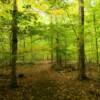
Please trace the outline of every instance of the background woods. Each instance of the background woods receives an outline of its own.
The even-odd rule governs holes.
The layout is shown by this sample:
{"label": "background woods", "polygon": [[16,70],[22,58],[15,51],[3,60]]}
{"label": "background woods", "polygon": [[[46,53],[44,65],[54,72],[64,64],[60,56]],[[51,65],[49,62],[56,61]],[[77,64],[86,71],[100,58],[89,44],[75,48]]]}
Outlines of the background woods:
{"label": "background woods", "polygon": [[[7,97],[7,100],[23,100],[65,100],[100,100],[100,91],[98,86],[100,77],[100,42],[100,26],[99,28],[100,22],[100,0],[0,0],[0,89],[0,93],[3,92],[5,96],[0,95],[0,99],[6,97]],[[61,85],[61,91],[57,88]],[[84,85],[82,91],[81,89],[82,85]],[[88,84],[86,80],[90,81]],[[19,89],[13,91],[15,88]],[[89,89],[86,88],[90,85]],[[73,83],[75,80],[75,86]],[[50,90],[46,89],[50,87]],[[26,98],[24,94],[24,93],[26,93]],[[82,94],[77,94],[80,92]],[[75,89],[78,88],[78,90]],[[36,92],[33,91],[38,91]]]}

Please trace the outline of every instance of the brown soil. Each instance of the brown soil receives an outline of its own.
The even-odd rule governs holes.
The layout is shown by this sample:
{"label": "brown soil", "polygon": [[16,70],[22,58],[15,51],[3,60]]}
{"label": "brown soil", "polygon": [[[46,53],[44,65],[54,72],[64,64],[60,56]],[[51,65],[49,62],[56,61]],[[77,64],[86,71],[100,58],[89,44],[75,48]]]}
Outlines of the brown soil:
{"label": "brown soil", "polygon": [[[4,78],[1,80],[0,81],[2,81],[0,87],[1,87],[0,92],[0,100],[100,100],[100,86],[99,82],[93,80],[83,81],[78,81],[76,77],[77,77],[76,71],[70,72],[62,71],[58,72],[51,69],[50,64],[46,63],[42,63],[42,64],[33,65],[21,66],[17,66],[17,76],[21,74],[24,77],[18,77],[18,83],[19,87],[13,90],[6,86],[10,83],[9,78],[7,80],[3,80]],[[7,77],[6,75],[5,77]]]}

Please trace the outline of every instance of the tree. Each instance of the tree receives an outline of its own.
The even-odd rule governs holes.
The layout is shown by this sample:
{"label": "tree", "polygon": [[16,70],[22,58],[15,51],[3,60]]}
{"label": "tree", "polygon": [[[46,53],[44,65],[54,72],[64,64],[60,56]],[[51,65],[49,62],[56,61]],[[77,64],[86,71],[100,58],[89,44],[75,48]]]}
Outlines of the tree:
{"label": "tree", "polygon": [[93,13],[93,21],[95,34],[95,39],[96,51],[96,63],[98,67],[99,62],[99,58],[98,49],[98,39],[97,35],[96,22],[96,15],[94,10]]}
{"label": "tree", "polygon": [[83,80],[84,79],[86,78],[86,71],[85,60],[85,56],[84,43],[84,0],[79,0],[79,79]]}
{"label": "tree", "polygon": [[15,0],[13,0],[13,6],[12,19],[12,34],[11,39],[12,37],[11,42],[12,40],[11,47],[11,51],[12,49],[11,53],[12,55],[11,59],[12,73],[11,84],[12,89],[13,88],[17,87],[17,82],[16,71],[16,67],[17,53],[17,36],[18,32],[17,21],[17,11],[18,13],[17,5],[17,1]]}

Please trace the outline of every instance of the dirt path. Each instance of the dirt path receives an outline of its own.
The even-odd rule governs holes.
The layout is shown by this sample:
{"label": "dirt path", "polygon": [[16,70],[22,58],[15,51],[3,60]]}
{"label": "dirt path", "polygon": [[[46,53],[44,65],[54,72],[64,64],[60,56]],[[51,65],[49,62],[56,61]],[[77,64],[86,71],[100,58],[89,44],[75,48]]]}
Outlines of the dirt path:
{"label": "dirt path", "polygon": [[100,100],[100,87],[98,82],[92,81],[82,81],[82,82],[75,79],[76,73],[71,73],[57,72],[52,69],[51,70],[50,64],[46,63],[47,64],[41,63],[43,64],[39,63],[40,64],[33,65],[21,66],[17,66],[17,72],[18,74],[23,73],[25,76],[23,78],[19,78],[18,76],[18,82],[19,88],[18,88],[14,90],[10,90],[12,89],[8,88],[0,94],[0,100]]}

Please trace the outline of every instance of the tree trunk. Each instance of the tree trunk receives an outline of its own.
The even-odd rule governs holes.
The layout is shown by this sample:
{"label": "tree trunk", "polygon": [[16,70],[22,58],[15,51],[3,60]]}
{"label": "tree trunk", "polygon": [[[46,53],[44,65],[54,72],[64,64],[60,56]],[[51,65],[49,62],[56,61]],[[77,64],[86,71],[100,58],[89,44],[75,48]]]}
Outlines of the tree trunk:
{"label": "tree trunk", "polygon": [[53,42],[53,34],[51,32],[51,65],[52,67],[54,63],[54,59],[53,48],[54,50],[53,45],[54,47]]}
{"label": "tree trunk", "polygon": [[23,63],[25,63],[25,52],[26,54],[25,49],[26,46],[25,41],[25,34],[23,34],[23,47],[24,51],[23,56]]}
{"label": "tree trunk", "polygon": [[31,56],[30,54],[31,58],[31,62],[29,63],[33,63],[33,52],[32,45],[33,47],[32,38],[33,36],[31,32],[30,35],[30,45],[31,43],[30,48],[30,50],[31,54],[30,52]]}
{"label": "tree trunk", "polygon": [[96,20],[95,11],[93,11],[93,19],[94,27],[95,35],[95,39],[96,51],[96,63],[98,67],[99,61],[98,48],[98,41],[96,29]]}
{"label": "tree trunk", "polygon": [[60,38],[58,31],[56,34],[56,62],[57,66],[61,67],[62,66],[61,61],[61,52],[60,47],[60,43],[59,36]]}
{"label": "tree trunk", "polygon": [[67,40],[65,36],[65,67],[67,67]]}
{"label": "tree trunk", "polygon": [[12,20],[12,42],[11,47],[12,53],[11,51],[12,55],[11,64],[12,68],[12,72],[11,75],[12,73],[11,84],[12,89],[13,88],[17,87],[17,83],[16,72],[16,67],[17,53],[17,35],[18,31],[17,24],[17,14],[18,10],[17,9],[17,5],[16,0],[13,0],[13,7]]}
{"label": "tree trunk", "polygon": [[[51,52],[51,66],[54,66],[54,35],[51,31],[50,37],[51,41],[50,39]],[[53,25],[52,14],[51,16],[51,27]],[[52,31],[52,28],[51,29]]]}
{"label": "tree trunk", "polygon": [[79,32],[79,79],[83,80],[84,79],[86,78],[86,72],[85,74],[86,69],[85,64],[85,56],[84,43],[84,0],[79,0],[79,16],[80,14],[79,19],[80,17],[79,22],[80,26],[79,29],[80,27]]}

